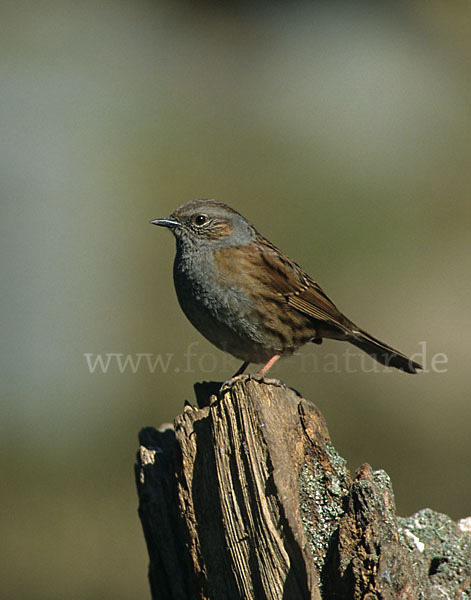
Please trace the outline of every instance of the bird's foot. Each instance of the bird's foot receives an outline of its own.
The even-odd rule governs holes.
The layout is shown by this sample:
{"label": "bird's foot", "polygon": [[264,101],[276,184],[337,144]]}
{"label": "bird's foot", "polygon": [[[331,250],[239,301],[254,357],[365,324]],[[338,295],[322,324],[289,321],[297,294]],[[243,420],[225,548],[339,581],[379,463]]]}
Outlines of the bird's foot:
{"label": "bird's foot", "polygon": [[219,392],[223,392],[229,389],[232,385],[238,381],[242,381],[247,380],[252,377],[251,376],[250,374],[236,374],[228,380],[224,382],[220,388]]}
{"label": "bird's foot", "polygon": [[231,378],[222,384],[219,391],[223,393],[231,388],[236,382],[241,381],[255,381],[269,385],[274,385],[278,387],[286,387],[286,384],[279,380],[280,379],[266,377],[263,373],[257,372],[255,373],[247,374],[243,374],[237,375]]}
{"label": "bird's foot", "polygon": [[274,378],[266,377],[265,373],[259,372],[254,373],[249,375],[249,379],[252,380],[269,385],[274,385],[280,387],[286,387],[286,384],[281,381],[281,380]]}

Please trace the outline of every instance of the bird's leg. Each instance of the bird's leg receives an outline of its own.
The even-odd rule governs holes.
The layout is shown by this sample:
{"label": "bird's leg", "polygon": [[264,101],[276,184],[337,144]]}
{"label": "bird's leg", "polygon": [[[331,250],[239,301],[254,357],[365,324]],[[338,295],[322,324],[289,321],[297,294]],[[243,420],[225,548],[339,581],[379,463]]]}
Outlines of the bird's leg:
{"label": "bird's leg", "polygon": [[220,392],[223,392],[231,386],[235,381],[240,380],[248,379],[250,375],[244,374],[245,369],[247,368],[250,363],[249,361],[245,361],[241,366],[231,378],[225,382],[223,384],[220,389]]}
{"label": "bird's leg", "polygon": [[257,372],[257,375],[264,376],[268,371],[275,363],[277,360],[281,358],[281,355],[277,354],[275,354],[275,355],[271,357],[267,363]]}
{"label": "bird's leg", "polygon": [[260,370],[253,374],[247,375],[243,373],[247,367],[250,363],[245,361],[239,369],[230,380],[226,381],[221,387],[220,391],[223,392],[232,385],[235,381],[239,380],[250,379],[252,378],[256,380],[263,381],[266,383],[274,383],[279,384],[278,380],[273,379],[265,379],[265,375],[268,371],[281,356],[282,355],[276,354],[269,359],[269,360]]}
{"label": "bird's leg", "polygon": [[250,364],[249,361],[245,361],[232,377],[231,379],[233,379],[243,374],[245,370],[248,366]]}

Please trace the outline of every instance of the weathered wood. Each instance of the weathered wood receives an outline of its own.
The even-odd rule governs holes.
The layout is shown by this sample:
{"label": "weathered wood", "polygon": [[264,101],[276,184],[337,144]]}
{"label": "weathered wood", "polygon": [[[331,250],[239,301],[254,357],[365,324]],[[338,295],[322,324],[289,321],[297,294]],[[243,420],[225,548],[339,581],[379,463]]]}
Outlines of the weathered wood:
{"label": "weathered wood", "polygon": [[[158,431],[149,427],[141,432],[136,476],[139,498],[139,510],[150,557],[149,575],[153,599],[160,600],[204,599],[213,600],[261,600],[377,598],[392,599],[443,598],[442,591],[445,587],[450,598],[461,598],[458,593],[471,593],[471,539],[445,516],[455,538],[453,544],[454,565],[450,568],[446,542],[434,548],[434,556],[427,559],[413,521],[403,519],[398,527],[390,482],[386,473],[363,466],[352,481],[343,460],[332,446],[324,419],[315,406],[279,382],[248,379],[236,381],[219,393],[220,383],[196,384],[195,389],[200,408],[188,406],[176,419],[173,427]],[[434,568],[444,564],[439,557],[446,559],[448,575],[434,580]],[[430,517],[427,530],[434,529],[434,519]]]}

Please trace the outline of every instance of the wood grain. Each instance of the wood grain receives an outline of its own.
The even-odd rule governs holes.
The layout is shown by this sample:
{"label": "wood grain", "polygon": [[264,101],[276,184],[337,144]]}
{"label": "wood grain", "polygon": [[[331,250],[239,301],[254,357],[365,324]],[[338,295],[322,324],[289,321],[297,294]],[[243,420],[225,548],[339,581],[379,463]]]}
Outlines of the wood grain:
{"label": "wood grain", "polygon": [[[220,392],[218,384],[211,382],[194,386],[200,408],[187,405],[172,427],[141,430],[136,476],[139,499],[139,510],[150,557],[149,576],[153,598],[161,600],[203,599],[208,600],[294,600],[378,598],[439,598],[445,583],[435,587],[428,571],[432,560],[419,561],[404,536],[416,535],[405,530],[412,524],[405,520],[399,527],[396,519],[393,492],[387,474],[364,464],[352,480],[343,460],[332,446],[324,419],[316,407],[293,390],[274,380],[245,379],[234,382]],[[471,580],[471,545],[468,533],[462,532],[453,523],[454,542],[460,549],[462,559],[447,579],[450,599],[465,591]],[[446,555],[446,543],[433,553]]]}

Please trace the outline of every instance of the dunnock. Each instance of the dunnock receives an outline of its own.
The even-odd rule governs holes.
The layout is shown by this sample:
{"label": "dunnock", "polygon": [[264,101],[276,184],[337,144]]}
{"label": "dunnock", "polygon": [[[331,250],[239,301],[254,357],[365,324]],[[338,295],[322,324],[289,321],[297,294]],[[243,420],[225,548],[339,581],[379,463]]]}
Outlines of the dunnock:
{"label": "dunnock", "polygon": [[264,375],[281,356],[288,355],[307,342],[321,343],[324,337],[350,342],[383,364],[412,374],[423,367],[403,354],[364,331],[342,314],[314,280],[309,277],[300,267],[265,238],[240,214],[228,206],[215,200],[197,199],[180,206],[168,218],[152,220],[152,224],[170,228],[176,239],[176,255],[174,263],[174,281],[179,303],[190,322],[214,345],[245,362],[234,376],[241,375],[250,363],[265,363],[258,374]]}

